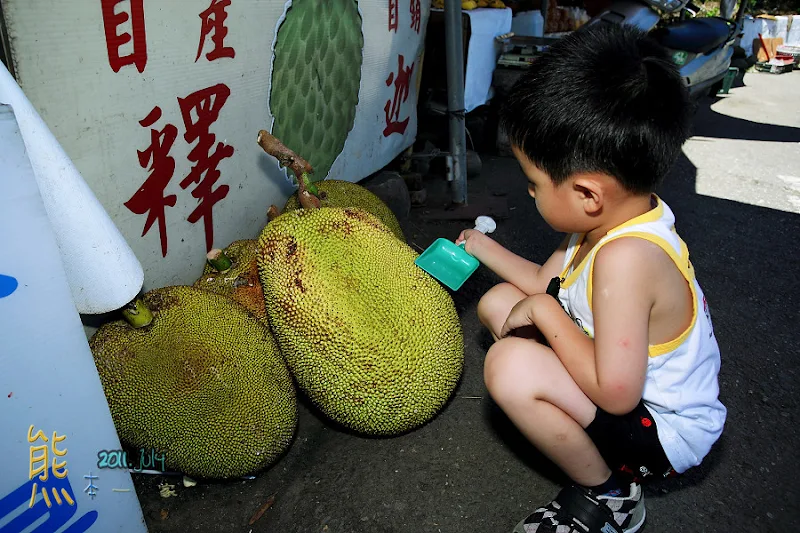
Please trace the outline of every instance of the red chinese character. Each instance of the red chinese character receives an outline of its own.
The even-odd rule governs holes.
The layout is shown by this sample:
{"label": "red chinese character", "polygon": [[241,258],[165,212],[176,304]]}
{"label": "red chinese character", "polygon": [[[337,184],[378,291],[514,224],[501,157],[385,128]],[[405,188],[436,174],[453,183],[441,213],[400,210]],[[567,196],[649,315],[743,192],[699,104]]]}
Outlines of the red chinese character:
{"label": "red chinese character", "polygon": [[[144,71],[147,61],[146,36],[143,0],[130,0],[130,13],[123,11],[115,14],[115,7],[123,0],[101,0],[101,6],[110,66],[115,73],[127,65],[135,65],[140,74]],[[129,55],[120,56],[120,48],[132,40],[133,50]],[[118,27],[131,19],[131,29],[133,36],[129,32],[117,33]]]}
{"label": "red chinese character", "polygon": [[231,0],[212,0],[211,5],[199,15],[202,20],[200,41],[195,62],[198,60],[202,53],[205,43],[206,37],[213,31],[214,35],[211,39],[214,45],[214,49],[205,55],[210,62],[222,57],[235,58],[235,50],[231,47],[224,46],[224,40],[228,32],[225,22],[227,15],[226,8],[231,4]]}
{"label": "red chinese character", "polygon": [[[172,177],[175,169],[175,160],[169,156],[169,152],[177,136],[178,130],[174,125],[168,124],[160,131],[151,128],[151,144],[145,151],[137,151],[141,168],[147,168],[149,163],[150,175],[141,187],[124,205],[135,214],[141,215],[147,213],[147,217],[142,235],[146,234],[156,220],[158,221],[162,253],[162,257],[167,255],[167,238],[165,214],[165,206],[175,207],[177,195],[164,196],[164,192]],[[139,124],[144,127],[150,127],[162,117],[162,111],[157,105]]]}
{"label": "red chinese character", "polygon": [[421,20],[421,11],[420,0],[410,0],[410,5],[411,23],[410,27],[418,33],[420,32]]}
{"label": "red chinese character", "polygon": [[387,88],[394,82],[394,96],[392,100],[387,100],[384,108],[386,116],[386,126],[383,131],[383,135],[387,137],[393,133],[404,133],[409,121],[408,117],[399,122],[399,117],[401,104],[408,99],[411,75],[414,66],[414,62],[408,67],[404,68],[404,56],[399,54],[398,59],[399,66],[398,69],[398,74],[395,78],[394,72],[390,74],[386,81]]}
{"label": "red chinese character", "polygon": [[388,31],[397,31],[398,27],[399,10],[398,5],[398,0],[389,0],[388,23]]}
{"label": "red chinese character", "polygon": [[200,218],[204,218],[204,226],[208,252],[213,248],[213,228],[212,209],[215,204],[227,196],[230,186],[224,185],[213,189],[221,174],[217,167],[221,160],[233,156],[234,148],[221,142],[216,145],[214,152],[210,153],[216,139],[216,135],[210,132],[210,126],[217,120],[220,111],[230,94],[230,89],[222,83],[196,92],[183,99],[178,98],[179,104],[186,129],[184,137],[188,144],[198,140],[197,144],[188,155],[188,159],[195,163],[190,172],[179,184],[184,190],[192,183],[199,183],[192,191],[192,195],[199,200],[199,204],[186,220],[195,224]]}

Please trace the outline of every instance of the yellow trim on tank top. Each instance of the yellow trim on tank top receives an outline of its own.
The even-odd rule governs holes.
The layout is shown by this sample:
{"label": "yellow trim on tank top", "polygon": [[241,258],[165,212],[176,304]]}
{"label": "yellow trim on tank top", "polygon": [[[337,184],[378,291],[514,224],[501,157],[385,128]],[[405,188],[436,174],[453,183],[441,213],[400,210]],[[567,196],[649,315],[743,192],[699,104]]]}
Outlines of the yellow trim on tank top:
{"label": "yellow trim on tank top", "polygon": [[[617,226],[607,232],[606,235],[636,225],[654,222],[662,218],[664,212],[663,201],[655,194],[651,194],[656,203],[655,207],[649,211],[643,214]],[[564,280],[561,285],[561,288],[568,288],[575,282],[584,268],[588,259],[592,254],[587,254],[578,266],[569,273],[572,264],[579,251],[585,237],[585,233],[579,237],[572,255],[561,274],[560,278]]]}
{"label": "yellow trim on tank top", "polygon": [[697,320],[697,296],[694,281],[694,270],[688,258],[688,248],[683,240],[679,238],[681,249],[680,256],[665,239],[654,234],[643,232],[628,232],[613,237],[599,244],[591,255],[589,275],[587,285],[587,301],[591,312],[592,310],[593,284],[593,265],[599,248],[608,243],[618,239],[626,237],[641,238],[659,246],[671,258],[686,280],[689,285],[692,298],[692,318],[689,326],[676,338],[668,342],[649,346],[647,354],[651,357],[656,357],[673,351],[687,339],[695,325]]}
{"label": "yellow trim on tank top", "polygon": [[[574,248],[571,256],[567,262],[565,267],[562,272],[560,276],[559,276],[561,280],[565,280],[574,260],[578,253],[585,237],[585,234],[581,234],[574,246]],[[565,287],[562,282],[562,288],[566,288]]]}

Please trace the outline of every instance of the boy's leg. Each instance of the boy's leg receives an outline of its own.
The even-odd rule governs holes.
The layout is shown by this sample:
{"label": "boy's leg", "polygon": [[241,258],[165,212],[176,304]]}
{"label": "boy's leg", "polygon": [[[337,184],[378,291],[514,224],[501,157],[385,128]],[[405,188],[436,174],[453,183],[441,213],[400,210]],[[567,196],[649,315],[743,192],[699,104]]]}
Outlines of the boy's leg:
{"label": "boy's leg", "polygon": [[633,533],[639,530],[645,519],[644,502],[640,486],[632,484],[625,490],[613,473],[585,429],[594,427],[601,412],[576,384],[552,349],[531,339],[509,337],[497,341],[487,353],[484,370],[484,379],[491,395],[520,431],[543,453],[559,466],[579,487],[567,487],[550,503],[537,509],[514,527],[514,533],[529,533],[533,531],[568,531],[572,533],[595,531]]}
{"label": "boy's leg", "polygon": [[491,396],[522,433],[543,453],[554,462],[572,479],[578,484],[589,487],[602,485],[611,477],[611,471],[595,445],[584,430],[594,419],[597,409],[590,399],[582,392],[553,351],[548,347],[531,340],[517,337],[509,337],[500,340],[493,345],[487,355],[484,368],[484,379]]}
{"label": "boy's leg", "polygon": [[[477,308],[477,313],[480,321],[491,333],[496,342],[499,338],[499,334],[512,308],[518,303],[529,296],[512,284],[505,282],[495,286],[485,293],[479,302]],[[530,326],[515,332],[516,336],[541,339],[541,335],[535,326]]]}

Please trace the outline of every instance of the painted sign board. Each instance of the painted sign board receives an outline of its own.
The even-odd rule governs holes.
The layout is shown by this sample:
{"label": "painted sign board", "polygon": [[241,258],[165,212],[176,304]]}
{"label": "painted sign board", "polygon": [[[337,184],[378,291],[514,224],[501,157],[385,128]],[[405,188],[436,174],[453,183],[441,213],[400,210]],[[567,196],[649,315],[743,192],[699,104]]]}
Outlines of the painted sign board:
{"label": "painted sign board", "polygon": [[144,289],[192,282],[200,275],[207,250],[244,238],[255,238],[263,227],[270,204],[282,205],[295,188],[282,169],[256,145],[258,130],[268,129],[315,165],[315,177],[357,182],[386,165],[413,142],[416,132],[416,91],[430,0],[98,0],[71,2],[48,0],[3,0],[3,13],[16,79],[123,235],[144,267]]}
{"label": "painted sign board", "polygon": [[146,529],[128,469],[100,464],[98,453],[103,450],[120,450],[120,445],[81,322],[72,297],[54,232],[44,206],[15,116],[10,106],[0,104],[0,243],[4,252],[0,256],[0,426],[0,533],[79,533],[84,531],[145,533]]}

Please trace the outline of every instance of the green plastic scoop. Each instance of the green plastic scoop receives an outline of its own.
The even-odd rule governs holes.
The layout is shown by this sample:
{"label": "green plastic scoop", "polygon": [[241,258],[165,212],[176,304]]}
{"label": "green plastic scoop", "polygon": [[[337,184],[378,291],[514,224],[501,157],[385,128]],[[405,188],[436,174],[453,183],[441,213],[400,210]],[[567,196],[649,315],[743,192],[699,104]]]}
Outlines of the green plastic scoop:
{"label": "green plastic scoop", "polygon": [[[465,251],[463,241],[459,246],[447,239],[439,238],[430,246],[415,260],[415,264],[449,288],[454,291],[458,290],[469,277],[473,274],[480,264],[476,258]],[[475,229],[483,233],[492,233],[495,229],[497,224],[489,217],[481,216],[475,220]]]}

